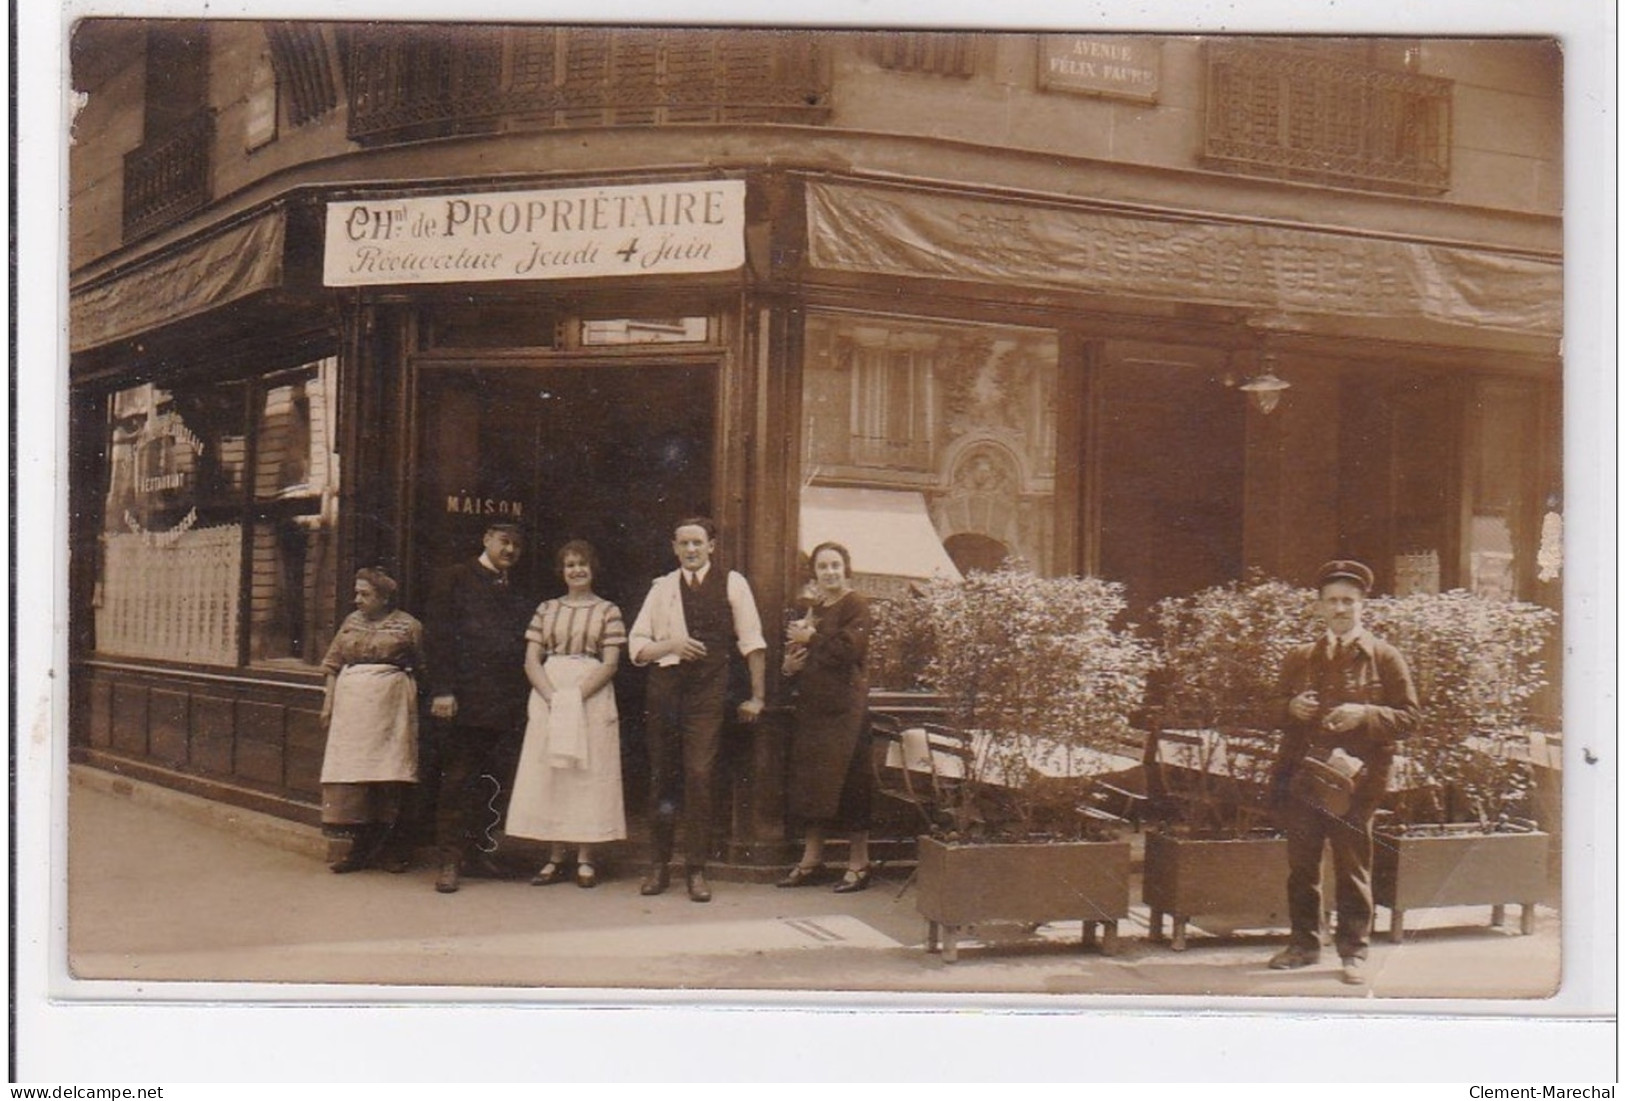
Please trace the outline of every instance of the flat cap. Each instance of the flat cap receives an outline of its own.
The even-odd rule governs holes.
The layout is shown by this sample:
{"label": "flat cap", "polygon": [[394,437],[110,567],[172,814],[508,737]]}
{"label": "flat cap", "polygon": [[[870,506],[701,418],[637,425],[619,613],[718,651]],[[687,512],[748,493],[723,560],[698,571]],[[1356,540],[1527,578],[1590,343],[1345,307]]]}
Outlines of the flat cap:
{"label": "flat cap", "polygon": [[1333,560],[1323,565],[1318,572],[1316,584],[1317,590],[1334,581],[1346,581],[1359,586],[1363,592],[1369,593],[1374,583],[1374,576],[1372,570],[1361,562],[1350,560]]}
{"label": "flat cap", "polygon": [[495,531],[505,532],[512,535],[523,536],[525,532],[524,525],[511,520],[497,519],[487,523],[484,530],[488,533]]}

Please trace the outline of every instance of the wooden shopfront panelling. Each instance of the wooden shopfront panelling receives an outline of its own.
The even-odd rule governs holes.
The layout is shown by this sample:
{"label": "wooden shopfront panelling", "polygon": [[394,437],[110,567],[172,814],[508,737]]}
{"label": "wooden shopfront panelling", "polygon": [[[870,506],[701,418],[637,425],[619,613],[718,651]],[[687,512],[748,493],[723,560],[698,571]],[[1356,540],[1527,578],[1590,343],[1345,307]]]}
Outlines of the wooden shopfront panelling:
{"label": "wooden shopfront panelling", "polygon": [[83,674],[88,680],[81,717],[75,720],[73,741],[80,759],[87,757],[100,765],[155,779],[170,777],[180,786],[229,802],[242,802],[297,818],[319,802],[319,775],[326,737],[319,720],[320,694],[315,685],[234,682],[229,678],[127,669],[89,668]]}
{"label": "wooden shopfront panelling", "polygon": [[193,771],[224,778],[232,776],[234,759],[233,746],[233,704],[230,699],[208,694],[193,696],[190,755],[188,763]]}

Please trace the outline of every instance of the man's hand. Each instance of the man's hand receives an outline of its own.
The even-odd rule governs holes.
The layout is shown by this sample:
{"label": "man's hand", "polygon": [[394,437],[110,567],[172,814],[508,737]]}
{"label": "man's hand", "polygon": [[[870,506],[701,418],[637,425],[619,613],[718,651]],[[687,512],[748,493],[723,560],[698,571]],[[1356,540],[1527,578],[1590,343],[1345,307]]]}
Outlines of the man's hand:
{"label": "man's hand", "polygon": [[755,723],[764,709],[765,701],[759,697],[754,697],[740,704],[738,708],[738,715],[740,722],[747,724]]}
{"label": "man's hand", "polygon": [[1345,703],[1332,710],[1323,721],[1324,728],[1335,733],[1346,733],[1354,730],[1365,723],[1367,705],[1356,703]]}
{"label": "man's hand", "polygon": [[436,719],[447,720],[454,719],[457,713],[457,702],[454,695],[434,696],[430,707],[430,715]]}
{"label": "man's hand", "polygon": [[1291,717],[1299,721],[1308,721],[1313,718],[1319,707],[1318,694],[1313,690],[1306,690],[1293,697],[1288,704],[1288,710]]}
{"label": "man's hand", "polygon": [[708,651],[704,643],[696,639],[685,637],[676,651],[679,655],[681,661],[696,661],[705,657]]}

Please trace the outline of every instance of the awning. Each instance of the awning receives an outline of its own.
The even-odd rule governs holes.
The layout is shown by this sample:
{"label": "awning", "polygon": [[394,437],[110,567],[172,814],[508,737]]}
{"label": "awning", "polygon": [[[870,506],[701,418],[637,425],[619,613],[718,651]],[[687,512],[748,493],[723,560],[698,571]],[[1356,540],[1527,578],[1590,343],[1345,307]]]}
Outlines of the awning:
{"label": "awning", "polygon": [[259,291],[280,285],[283,278],[285,241],[285,211],[278,208],[237,226],[96,284],[71,291],[69,347],[77,352],[143,333],[159,326],[196,315]]}
{"label": "awning", "polygon": [[923,495],[917,492],[843,487],[810,486],[802,488],[800,504],[800,549],[806,554],[819,543],[835,540],[851,552],[854,580],[861,583],[864,578],[886,578],[904,582],[940,577],[957,582],[963,577],[946,551],[929,516]]}

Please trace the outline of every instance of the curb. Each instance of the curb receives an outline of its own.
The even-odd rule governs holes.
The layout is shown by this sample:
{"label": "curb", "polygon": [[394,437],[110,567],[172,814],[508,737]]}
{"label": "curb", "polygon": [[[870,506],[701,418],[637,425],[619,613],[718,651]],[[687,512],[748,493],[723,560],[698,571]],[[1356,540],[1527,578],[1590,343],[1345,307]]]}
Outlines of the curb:
{"label": "curb", "polygon": [[69,764],[70,799],[73,787],[81,787],[129,800],[133,803],[162,811],[226,832],[316,860],[327,861],[329,851],[328,840],[318,828],[260,812],[229,805],[148,782],[114,774],[88,765]]}

